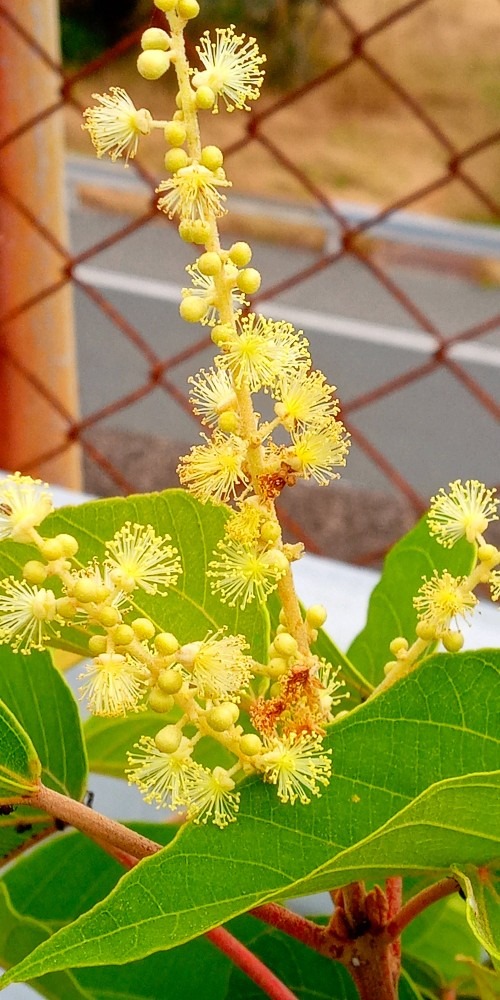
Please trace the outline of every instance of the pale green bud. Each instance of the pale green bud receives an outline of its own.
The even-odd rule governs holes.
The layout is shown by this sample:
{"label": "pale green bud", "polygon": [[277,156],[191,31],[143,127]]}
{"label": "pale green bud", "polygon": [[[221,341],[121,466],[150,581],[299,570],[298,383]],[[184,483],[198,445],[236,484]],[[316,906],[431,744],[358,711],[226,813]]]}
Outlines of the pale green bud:
{"label": "pale green bud", "polygon": [[159,674],[157,683],[159,688],[165,693],[171,695],[178,693],[182,686],[183,680],[181,673],[179,671],[172,669],[162,669]]}
{"label": "pale green bud", "polygon": [[121,619],[121,615],[117,608],[111,606],[107,606],[96,610],[94,616],[98,622],[106,628],[110,628],[118,624]]}
{"label": "pale green bud", "polygon": [[176,725],[168,725],[159,731],[154,738],[155,745],[161,752],[169,754],[174,753],[179,747],[182,737],[182,732]]}
{"label": "pale green bud", "polygon": [[231,246],[228,254],[231,261],[238,267],[245,267],[250,261],[252,257],[252,250],[248,243],[242,241],[238,241]]}
{"label": "pale green bud", "polygon": [[289,632],[283,632],[275,637],[273,644],[276,651],[280,654],[287,658],[296,655],[298,651],[298,645],[296,640]]}
{"label": "pale green bud", "polygon": [[88,643],[88,647],[90,652],[93,656],[97,656],[102,654],[106,652],[107,646],[107,637],[103,635],[94,635],[89,638]]}
{"label": "pale green bud", "polygon": [[447,631],[441,635],[441,640],[443,645],[448,652],[459,652],[463,646],[464,638],[460,632]]}
{"label": "pale green bud", "polygon": [[30,560],[23,566],[22,574],[24,579],[31,584],[39,585],[44,582],[47,576],[47,567],[39,561],[35,560]]}
{"label": "pale green bud", "polygon": [[143,50],[162,50],[166,51],[170,46],[170,38],[166,31],[160,28],[152,27],[144,31],[141,37],[141,46]]}
{"label": "pale green bud", "polygon": [[248,733],[241,737],[239,744],[240,751],[247,756],[253,756],[261,751],[263,747],[262,741],[257,734]]}
{"label": "pale green bud", "polygon": [[135,636],[133,628],[126,624],[119,624],[113,629],[112,638],[116,645],[129,645],[134,640]]}
{"label": "pale green bud", "polygon": [[182,147],[175,147],[167,151],[164,158],[165,169],[174,173],[188,165],[188,154]]}
{"label": "pale green bud", "polygon": [[174,704],[174,699],[169,695],[160,690],[159,688],[155,687],[150,692],[148,700],[148,706],[153,711],[160,714],[168,712],[171,710]]}
{"label": "pale green bud", "polygon": [[[203,148],[201,154],[201,163],[210,170],[215,172],[221,168],[223,163],[223,154],[221,149],[215,145],[208,145]],[[208,90],[210,88],[203,88]]]}
{"label": "pale green bud", "polygon": [[399,654],[408,650],[408,642],[403,636],[399,636],[394,638],[389,645],[389,649],[394,656],[398,656]]}
{"label": "pale green bud", "polygon": [[236,283],[239,289],[245,294],[251,295],[257,292],[261,284],[261,276],[258,270],[254,268],[246,268],[239,272]]}
{"label": "pale green bud", "polygon": [[193,19],[199,14],[200,8],[199,3],[195,0],[178,0],[178,6],[177,8],[180,18],[187,20]]}
{"label": "pale green bud", "polygon": [[233,411],[228,410],[219,415],[217,423],[220,430],[227,434],[237,434],[240,428],[240,421],[238,415]]}
{"label": "pale green bud", "polygon": [[187,295],[180,301],[179,310],[181,316],[186,322],[197,323],[201,321],[205,316],[209,305],[207,301],[199,296]]}
{"label": "pale green bud", "polygon": [[326,620],[327,616],[327,612],[323,605],[317,604],[319,605],[314,605],[308,608],[306,612],[306,620],[311,627],[316,629],[322,627]]}
{"label": "pale green bud", "polygon": [[162,77],[170,66],[170,54],[165,51],[158,49],[150,49],[145,51],[141,52],[137,60],[137,68],[140,75],[147,80],[156,80]]}
{"label": "pale green bud", "polygon": [[138,618],[131,621],[131,626],[137,639],[141,641],[151,639],[154,635],[156,630],[154,625],[148,618]]}
{"label": "pale green bud", "polygon": [[185,125],[180,121],[174,120],[167,123],[167,124],[164,128],[164,137],[169,144],[175,147],[181,147],[185,143],[187,135]]}
{"label": "pale green bud", "polygon": [[166,656],[173,655],[179,648],[179,643],[176,637],[172,633],[166,632],[161,632],[155,637],[154,644],[157,652]]}
{"label": "pale green bud", "polygon": [[213,108],[216,98],[214,91],[209,86],[201,86],[196,91],[195,99],[196,107],[201,110],[209,110]]}
{"label": "pale green bud", "polygon": [[206,252],[198,258],[197,264],[199,270],[203,275],[210,276],[214,276],[220,273],[222,265],[222,262],[220,256],[217,252]]}
{"label": "pale green bud", "polygon": [[208,723],[213,730],[217,732],[223,732],[231,728],[237,720],[239,715],[239,710],[237,706],[232,703],[226,702],[213,708],[208,712],[206,716]]}

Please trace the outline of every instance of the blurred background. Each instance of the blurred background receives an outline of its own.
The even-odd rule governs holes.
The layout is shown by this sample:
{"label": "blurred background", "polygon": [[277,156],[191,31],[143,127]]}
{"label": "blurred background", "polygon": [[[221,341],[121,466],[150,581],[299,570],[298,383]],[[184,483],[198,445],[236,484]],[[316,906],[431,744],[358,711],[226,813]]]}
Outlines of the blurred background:
{"label": "blurred background", "polygon": [[[492,485],[499,482],[500,266],[500,3],[496,0],[236,0],[207,0],[188,30],[193,64],[200,31],[229,23],[256,37],[268,58],[263,95],[252,112],[202,116],[203,140],[221,145],[232,186],[222,227],[224,240],[249,239],[264,283],[251,304],[268,315],[289,320],[309,338],[314,362],[338,388],[343,418],[352,435],[352,450],[341,480],[326,491],[310,483],[298,484],[281,502],[289,538],[304,540],[309,550],[356,562],[376,563],[391,542],[418,518],[430,495],[455,478],[478,478]],[[23,11],[15,0],[0,2],[3,53],[0,78],[4,100],[0,140],[2,331],[0,342],[0,464],[103,495],[175,486],[177,459],[197,438],[200,428],[187,403],[187,376],[210,364],[213,352],[206,328],[183,324],[178,315],[179,289],[187,283],[185,271],[194,249],[180,242],[175,226],[156,210],[154,190],[162,176],[164,146],[158,133],[143,143],[130,167],[96,160],[80,115],[96,94],[118,85],[159,118],[172,117],[176,90],[173,75],[151,84],[138,76],[135,66],[142,29],[165,22],[150,0],[60,0],[36,0]]]}

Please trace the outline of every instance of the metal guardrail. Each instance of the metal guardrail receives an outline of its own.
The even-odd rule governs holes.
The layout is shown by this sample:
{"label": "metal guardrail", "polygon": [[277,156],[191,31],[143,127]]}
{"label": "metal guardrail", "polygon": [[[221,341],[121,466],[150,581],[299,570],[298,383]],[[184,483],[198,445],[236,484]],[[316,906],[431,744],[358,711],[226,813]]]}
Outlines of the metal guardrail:
{"label": "metal guardrail", "polygon": [[[461,222],[405,211],[396,211],[376,223],[380,209],[335,198],[336,211],[350,227],[360,226],[374,238],[418,247],[471,256],[500,259],[500,227]],[[281,203],[269,199],[248,197],[229,193],[231,210],[251,216],[259,214],[287,223],[299,223],[320,225],[327,231],[327,248],[330,253],[339,247],[340,240],[340,227],[334,218],[321,206],[308,207],[290,203]],[[151,187],[134,171],[117,169],[115,165],[72,154],[67,157],[65,176],[70,202],[76,198],[75,185],[84,184],[109,187],[115,190],[148,193]]]}

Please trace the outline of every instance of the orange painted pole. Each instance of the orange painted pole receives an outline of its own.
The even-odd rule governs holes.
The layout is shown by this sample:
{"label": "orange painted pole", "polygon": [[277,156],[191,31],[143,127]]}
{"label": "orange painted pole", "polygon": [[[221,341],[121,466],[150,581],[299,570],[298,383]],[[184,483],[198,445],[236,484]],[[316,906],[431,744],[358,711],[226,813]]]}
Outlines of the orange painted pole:
{"label": "orange painted pole", "polygon": [[81,487],[79,447],[68,439],[69,430],[78,413],[72,291],[70,285],[64,282],[65,249],[68,245],[63,182],[64,153],[62,108],[45,115],[60,99],[58,2],[49,0],[0,0],[0,88],[2,112],[0,118],[0,467],[20,471],[75,488]]}

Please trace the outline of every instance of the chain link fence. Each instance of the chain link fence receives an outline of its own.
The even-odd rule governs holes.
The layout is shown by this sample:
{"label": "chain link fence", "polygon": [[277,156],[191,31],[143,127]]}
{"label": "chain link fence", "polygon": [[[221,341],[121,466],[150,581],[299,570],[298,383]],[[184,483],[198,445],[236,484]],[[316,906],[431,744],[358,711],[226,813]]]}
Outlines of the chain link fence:
{"label": "chain link fence", "polygon": [[[500,301],[495,229],[436,224],[408,213],[426,208],[439,193],[461,189],[468,214],[491,223],[500,216],[492,169],[477,170],[478,163],[499,164],[500,130],[480,134],[482,115],[473,113],[467,142],[458,141],[442,110],[403,69],[399,30],[409,36],[425,12],[432,17],[442,0],[385,3],[361,23],[350,0],[318,0],[314,10],[316,38],[322,52],[286,92],[270,91],[252,114],[240,115],[230,134],[221,133],[228,175],[247,176],[251,200],[234,193],[231,238],[247,238],[256,245],[255,262],[263,271],[263,286],[251,305],[293,321],[309,335],[315,361],[339,388],[343,417],[353,440],[353,456],[342,483],[327,492],[304,483],[283,500],[283,514],[290,537],[301,538],[310,549],[365,563],[379,558],[389,543],[423,510],[428,494],[450,478],[486,473],[489,484],[498,477],[498,393]],[[165,234],[176,233],[156,208],[157,175],[140,155],[129,167],[125,183],[118,164],[87,180],[80,174],[72,195],[89,211],[70,247],[42,204],[37,212],[13,177],[2,174],[0,200],[34,235],[37,246],[49,247],[56,264],[27,295],[4,299],[0,363],[19,388],[15,417],[38,427],[33,444],[18,457],[7,449],[0,463],[70,482],[64,471],[54,473],[54,460],[81,449],[88,488],[110,493],[175,485],[175,453],[197,434],[187,397],[186,374],[209,362],[211,343],[202,327],[183,332],[174,308],[185,250],[166,251],[164,281],[160,256]],[[67,73],[29,30],[13,4],[0,3],[0,23],[6,44],[14,38],[28,56],[31,85],[36,92],[38,74],[49,74],[57,94],[48,103],[23,106],[0,140],[3,156],[63,110],[81,114],[98,79],[122,86],[127,54],[136,47],[144,26],[161,23],[156,8],[145,25],[78,70]],[[12,341],[23,316],[37,325],[40,310],[71,286],[77,298],[77,341],[88,362],[87,380],[106,386],[98,406],[88,404],[81,375],[82,417],[77,416],[75,394],[58,391],[56,375],[63,349],[59,344],[45,374]],[[348,201],[350,179],[342,175],[342,156],[330,179],[315,150],[334,146],[348,127],[348,116],[336,117],[339,89],[348,101],[350,88],[367,100],[367,151],[381,190],[377,208]],[[399,175],[402,121],[410,122],[424,167]],[[393,141],[379,145],[370,124],[370,102],[382,90],[389,106],[386,124]],[[135,308],[130,271],[137,275],[140,302],[160,302],[154,320],[145,304]],[[393,171],[398,178],[385,198],[380,178]],[[334,51],[320,44],[322,33],[340,38]],[[30,415],[23,413],[23,381],[29,387]],[[35,184],[36,162],[29,165],[23,181]],[[175,336],[164,336],[157,324],[175,327]],[[55,438],[43,429],[56,416]],[[113,282],[124,260],[125,279]],[[263,175],[270,179],[270,191],[261,188]],[[23,274],[22,247],[16,269]],[[494,30],[500,32],[500,8]]]}

